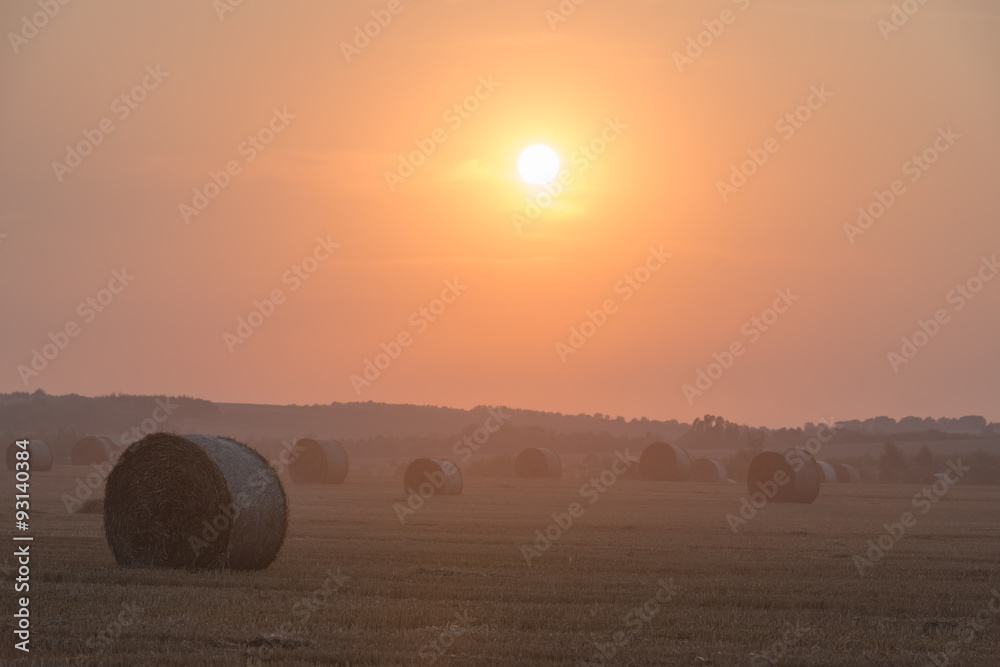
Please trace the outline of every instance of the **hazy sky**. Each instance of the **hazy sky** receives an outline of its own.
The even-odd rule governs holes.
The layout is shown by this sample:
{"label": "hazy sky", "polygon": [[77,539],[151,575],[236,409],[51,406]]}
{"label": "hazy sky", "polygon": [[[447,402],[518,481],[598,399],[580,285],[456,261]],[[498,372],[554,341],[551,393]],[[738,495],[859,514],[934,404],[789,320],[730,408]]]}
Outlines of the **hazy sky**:
{"label": "hazy sky", "polygon": [[[68,3],[49,18],[37,1],[11,0],[0,7],[5,43],[0,49],[0,306],[4,317],[0,391],[182,393],[220,401],[290,403],[368,400],[468,407],[478,404],[688,420],[708,412],[750,424],[795,424],[827,418],[982,415],[998,421],[1000,279],[990,261],[1000,253],[997,213],[1000,196],[1000,6],[987,0],[904,1],[914,15],[893,14],[892,3],[845,0],[588,1],[563,17],[559,1],[455,0],[243,2],[231,12],[224,0],[142,3],[113,0]],[[555,148],[567,173],[552,195],[518,177],[517,155],[536,142]],[[882,216],[855,228],[859,206],[876,212],[892,200]]]}

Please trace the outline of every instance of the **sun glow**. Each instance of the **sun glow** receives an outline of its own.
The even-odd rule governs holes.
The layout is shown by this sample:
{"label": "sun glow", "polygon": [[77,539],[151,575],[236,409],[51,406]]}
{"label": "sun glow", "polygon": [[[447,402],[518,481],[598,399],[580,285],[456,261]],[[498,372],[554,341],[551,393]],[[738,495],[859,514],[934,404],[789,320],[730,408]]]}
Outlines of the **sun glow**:
{"label": "sun glow", "polygon": [[523,180],[534,185],[542,185],[550,182],[555,179],[558,174],[560,166],[560,159],[556,152],[548,146],[539,144],[528,147],[521,154],[518,161],[518,170]]}

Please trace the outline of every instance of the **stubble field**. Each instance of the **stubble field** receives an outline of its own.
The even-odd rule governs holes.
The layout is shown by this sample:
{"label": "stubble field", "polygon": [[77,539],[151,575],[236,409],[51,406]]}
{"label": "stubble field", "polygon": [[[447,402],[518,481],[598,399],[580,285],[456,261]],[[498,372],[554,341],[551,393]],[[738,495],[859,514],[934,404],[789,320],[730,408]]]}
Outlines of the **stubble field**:
{"label": "stubble field", "polygon": [[[352,475],[342,486],[306,487],[285,483],[291,514],[286,545],[269,569],[259,572],[200,572],[119,569],[105,543],[100,514],[68,514],[59,496],[72,491],[89,468],[62,466],[32,478],[30,592],[31,654],[13,649],[16,564],[11,546],[4,556],[2,664],[217,665],[570,665],[587,664],[644,665],[899,665],[936,664],[996,666],[1000,642],[1000,488],[955,486],[936,502],[913,503],[921,487],[894,485],[825,485],[814,505],[768,504],[734,532],[726,515],[739,513],[746,486],[657,483],[620,479],[603,491],[580,492],[585,479],[548,481],[467,478],[464,495],[431,499],[401,524],[393,505],[405,502],[399,477]],[[860,573],[854,556],[861,556],[906,511],[916,520],[879,560]],[[2,474],[9,489],[0,516],[12,545],[14,474]],[[550,527],[574,502],[583,509],[567,529]],[[535,530],[559,536],[527,562],[521,546],[544,547]]]}

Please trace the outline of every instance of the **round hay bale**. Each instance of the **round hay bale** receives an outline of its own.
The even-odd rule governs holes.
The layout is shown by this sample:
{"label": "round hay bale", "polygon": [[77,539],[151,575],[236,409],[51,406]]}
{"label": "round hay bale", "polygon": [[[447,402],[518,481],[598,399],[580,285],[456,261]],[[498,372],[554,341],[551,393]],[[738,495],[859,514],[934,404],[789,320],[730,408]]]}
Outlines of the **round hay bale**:
{"label": "round hay bale", "polygon": [[749,466],[747,481],[748,490],[752,494],[763,492],[772,502],[795,503],[812,503],[818,495],[820,486],[820,470],[811,455],[804,450],[790,449],[783,454],[776,452],[763,452],[754,457]]}
{"label": "round hay bale", "polygon": [[460,470],[453,462],[442,459],[419,458],[413,461],[407,468],[404,474],[404,490],[409,494],[415,493],[424,497],[429,497],[435,495],[459,495],[463,488],[463,478]]}
{"label": "round hay bale", "polygon": [[[47,442],[37,439],[30,439],[25,449],[29,454],[28,462],[30,467],[30,472],[41,472],[51,470],[54,462],[54,456],[50,447]],[[15,439],[8,447],[6,453],[6,466],[9,471],[16,471],[16,463],[18,462],[17,453],[25,450],[20,447]]]}
{"label": "round hay bale", "polygon": [[691,463],[689,481],[694,482],[722,483],[726,483],[728,479],[728,475],[722,463],[714,459],[705,458],[696,460]]}
{"label": "round hay bale", "polygon": [[113,461],[118,449],[110,438],[103,436],[86,436],[73,445],[71,452],[71,464],[76,465],[90,465]]}
{"label": "round hay bale", "polygon": [[861,480],[858,470],[852,466],[845,464],[834,464],[833,467],[836,474],[836,481],[839,483],[859,483]]}
{"label": "round hay bale", "polygon": [[296,442],[289,457],[288,469],[293,482],[301,484],[338,484],[343,483],[348,473],[349,459],[345,450],[337,440],[317,440],[310,438],[302,438]]}
{"label": "round hay bale", "polygon": [[686,451],[665,442],[655,442],[646,447],[640,456],[639,468],[641,477],[646,480],[665,481],[686,481],[690,474],[691,466],[690,459]]}
{"label": "round hay bale", "polygon": [[816,464],[820,471],[821,483],[833,483],[837,482],[837,473],[832,465],[824,461],[817,460]]}
{"label": "round hay bale", "polygon": [[562,473],[561,462],[557,454],[548,448],[527,448],[518,455],[514,464],[516,477],[523,478],[560,478]]}
{"label": "round hay bale", "polygon": [[252,449],[229,438],[154,433],[133,444],[124,452],[106,480],[104,500],[104,527],[107,540],[118,564],[128,567],[205,569],[264,569],[274,560],[284,540],[287,523],[287,501],[280,479],[266,460]]}

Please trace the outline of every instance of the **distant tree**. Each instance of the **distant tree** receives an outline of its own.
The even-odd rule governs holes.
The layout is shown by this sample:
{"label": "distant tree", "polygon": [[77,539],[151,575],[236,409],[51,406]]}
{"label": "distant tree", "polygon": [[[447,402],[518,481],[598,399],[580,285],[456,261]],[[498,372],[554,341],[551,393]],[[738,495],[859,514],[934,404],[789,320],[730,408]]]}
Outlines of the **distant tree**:
{"label": "distant tree", "polygon": [[892,433],[896,431],[897,425],[895,419],[885,416],[880,416],[870,419],[866,424],[866,426],[870,425],[871,430],[877,433]]}
{"label": "distant tree", "polygon": [[965,432],[974,433],[980,433],[987,427],[987,420],[981,416],[971,415],[962,417],[958,421],[958,429]]}
{"label": "distant tree", "polygon": [[[911,416],[907,416],[900,420],[898,424],[900,432],[912,432],[924,430],[927,426],[922,418]],[[931,425],[936,427],[936,422]]]}
{"label": "distant tree", "polygon": [[913,460],[914,466],[923,476],[933,471],[936,463],[934,454],[925,443],[914,456]]}
{"label": "distant tree", "polygon": [[902,481],[907,469],[906,461],[900,449],[891,439],[887,439],[884,444],[882,453],[879,459],[878,467],[879,475],[879,481],[884,482],[896,483]]}

